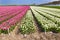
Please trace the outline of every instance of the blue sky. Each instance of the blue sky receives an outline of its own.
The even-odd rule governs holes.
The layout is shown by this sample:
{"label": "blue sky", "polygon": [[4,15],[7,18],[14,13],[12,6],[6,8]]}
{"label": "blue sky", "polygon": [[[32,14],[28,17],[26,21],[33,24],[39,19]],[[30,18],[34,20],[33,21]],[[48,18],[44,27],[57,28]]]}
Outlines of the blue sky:
{"label": "blue sky", "polygon": [[0,0],[0,5],[5,5],[9,4],[7,5],[12,4],[31,4],[35,3],[36,4],[40,4],[53,1],[57,1],[55,0]]}

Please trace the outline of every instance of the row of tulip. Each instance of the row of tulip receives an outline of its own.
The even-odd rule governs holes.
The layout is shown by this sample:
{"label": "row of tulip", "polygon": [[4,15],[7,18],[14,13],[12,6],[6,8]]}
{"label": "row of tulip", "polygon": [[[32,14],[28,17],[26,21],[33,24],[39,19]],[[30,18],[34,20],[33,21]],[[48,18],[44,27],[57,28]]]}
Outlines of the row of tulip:
{"label": "row of tulip", "polygon": [[40,28],[42,28],[42,30],[46,32],[49,31],[57,31],[54,29],[56,29],[58,25],[53,22],[45,17],[41,15],[37,12],[34,10],[32,10],[34,14],[40,25]]}
{"label": "row of tulip", "polygon": [[50,12],[50,10],[39,8],[41,9],[37,8],[35,9],[38,10],[43,11],[43,12],[56,17],[60,18],[60,13],[58,12],[56,12],[51,10]]}
{"label": "row of tulip", "polygon": [[6,32],[8,32],[5,30],[9,30],[14,28],[17,22],[18,23],[26,13],[30,8],[29,6],[25,6],[27,7],[23,7],[25,8],[20,10],[23,10],[21,12],[17,12],[16,11],[17,15],[11,18],[6,21],[1,23],[0,25],[0,29],[2,32],[2,30]]}
{"label": "row of tulip", "polygon": [[34,32],[35,31],[35,27],[32,14],[30,10],[26,13],[26,14],[22,21],[21,20],[20,29],[20,33],[25,34],[29,34]]}
{"label": "row of tulip", "polygon": [[[42,30],[47,31],[49,31],[60,32],[60,18],[58,16],[57,18],[55,14],[54,17],[51,13],[47,12],[46,13],[46,9],[44,12],[43,8],[39,9],[40,8],[35,8],[31,7],[32,10],[34,15],[35,15],[35,16],[38,21],[40,25],[41,23],[40,27],[41,25]],[[52,12],[53,14],[55,13],[53,12]]]}
{"label": "row of tulip", "polygon": [[24,6],[19,8],[17,7],[18,8],[13,8],[12,6],[11,10],[9,7],[9,9],[5,8],[7,10],[3,11],[4,9],[2,7],[2,11],[0,8],[1,11],[0,12],[0,17],[8,15],[12,15],[11,14],[16,12],[22,9],[25,9],[23,8],[27,6]]}
{"label": "row of tulip", "polygon": [[18,11],[14,13],[13,12],[9,14],[11,15],[6,15],[0,18],[0,22],[2,23],[4,21],[17,15],[21,13],[19,12],[22,12],[24,9],[25,8],[21,9]]}
{"label": "row of tulip", "polygon": [[60,25],[60,18],[58,18],[54,16],[50,15],[47,13],[43,12],[39,10],[38,12],[42,15],[54,22],[56,25],[57,23],[59,27]]}

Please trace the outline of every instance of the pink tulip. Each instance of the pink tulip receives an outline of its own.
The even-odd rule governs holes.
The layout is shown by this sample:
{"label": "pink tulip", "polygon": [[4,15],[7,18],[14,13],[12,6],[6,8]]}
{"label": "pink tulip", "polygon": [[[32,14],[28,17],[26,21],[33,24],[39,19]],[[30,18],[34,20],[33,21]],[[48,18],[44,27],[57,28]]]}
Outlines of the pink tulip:
{"label": "pink tulip", "polygon": [[[31,9],[30,8],[29,6],[24,6],[24,11],[23,11],[17,15],[10,19],[4,22],[0,25],[0,29],[5,30],[9,29],[12,25],[14,25],[19,21],[20,21],[25,14],[26,14],[27,10]],[[19,7],[18,6],[18,8],[19,8]],[[22,10],[22,9],[21,8],[21,10]]]}

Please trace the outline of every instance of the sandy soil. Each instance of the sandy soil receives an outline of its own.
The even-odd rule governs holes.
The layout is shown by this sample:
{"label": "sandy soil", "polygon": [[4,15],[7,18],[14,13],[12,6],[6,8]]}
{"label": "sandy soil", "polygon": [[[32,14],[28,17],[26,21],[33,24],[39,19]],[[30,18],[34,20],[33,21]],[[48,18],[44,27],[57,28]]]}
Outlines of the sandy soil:
{"label": "sandy soil", "polygon": [[35,33],[27,35],[17,34],[16,35],[10,34],[1,34],[0,36],[0,40],[60,40],[60,33],[56,33],[48,32],[47,33],[41,32],[42,33],[35,32]]}

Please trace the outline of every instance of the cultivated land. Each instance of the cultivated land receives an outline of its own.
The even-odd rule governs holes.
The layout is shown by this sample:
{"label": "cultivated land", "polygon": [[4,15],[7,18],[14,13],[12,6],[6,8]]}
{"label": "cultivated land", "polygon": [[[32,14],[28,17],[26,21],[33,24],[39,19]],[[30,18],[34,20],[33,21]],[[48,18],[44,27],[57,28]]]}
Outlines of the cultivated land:
{"label": "cultivated land", "polygon": [[0,40],[60,40],[60,10],[58,6],[52,7],[54,6],[46,6],[48,7],[44,6],[45,7],[39,6],[0,6]]}
{"label": "cultivated land", "polygon": [[60,9],[60,6],[41,6],[43,7],[54,8]]}

